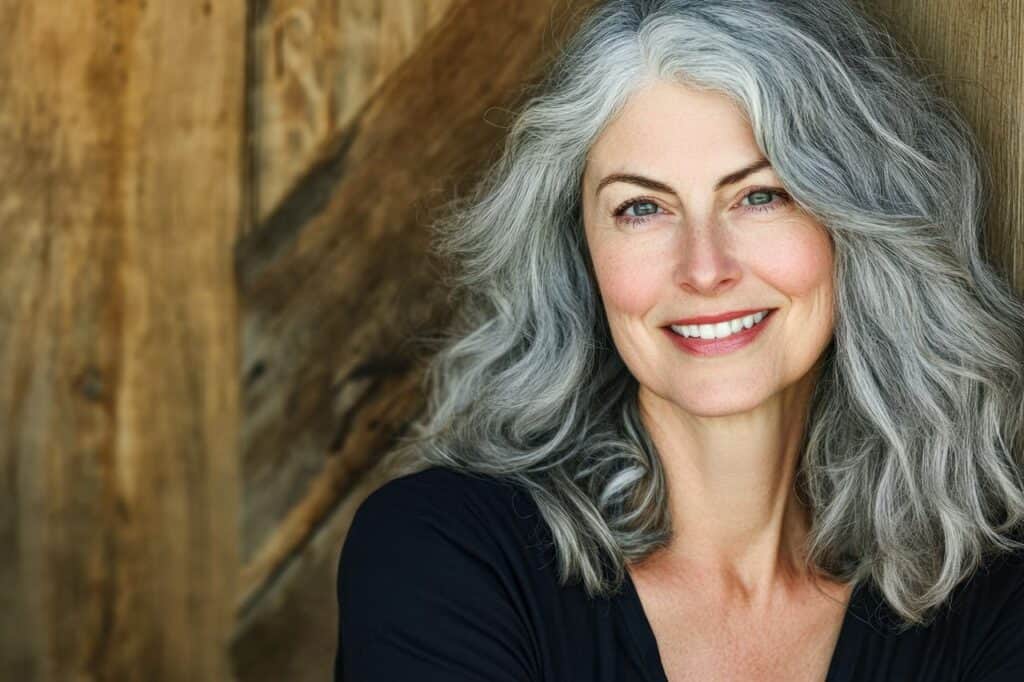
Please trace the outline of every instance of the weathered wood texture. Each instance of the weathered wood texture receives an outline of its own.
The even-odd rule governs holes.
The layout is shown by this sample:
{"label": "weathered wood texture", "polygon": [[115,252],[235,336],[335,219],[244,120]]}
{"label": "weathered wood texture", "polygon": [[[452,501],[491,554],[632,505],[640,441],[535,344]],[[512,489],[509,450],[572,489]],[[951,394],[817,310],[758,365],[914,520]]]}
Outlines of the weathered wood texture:
{"label": "weathered wood texture", "polygon": [[242,455],[244,488],[242,601],[234,656],[239,680],[316,679],[328,668],[336,642],[336,613],[332,600],[338,549],[354,508],[378,482],[374,466],[421,407],[420,381],[427,350],[410,344],[409,339],[441,330],[451,314],[434,265],[427,256],[427,226],[439,204],[466,187],[484,166],[496,158],[504,131],[502,109],[516,105],[522,87],[558,43],[585,3],[545,0],[461,0],[437,25],[343,130],[329,139],[305,177],[238,248],[239,286],[243,309],[244,422]]}
{"label": "weathered wood texture", "polygon": [[243,0],[155,2],[37,0],[0,3],[0,295],[0,533],[0,680],[229,680],[226,641],[232,625],[237,574],[238,329],[231,251],[239,231],[244,68],[244,5]]}
{"label": "weathered wood texture", "polygon": [[869,0],[867,7],[889,29],[900,44],[917,56],[924,72],[933,75],[936,83],[958,106],[977,133],[989,159],[991,201],[989,205],[985,237],[993,261],[1004,270],[1019,292],[1024,292],[1024,0]]}
{"label": "weathered wood texture", "polygon": [[264,219],[299,175],[306,170],[321,144],[349,122],[367,98],[419,43],[424,33],[438,22],[453,0],[260,0],[255,6],[251,35],[253,76],[249,93],[253,139],[252,211]]}

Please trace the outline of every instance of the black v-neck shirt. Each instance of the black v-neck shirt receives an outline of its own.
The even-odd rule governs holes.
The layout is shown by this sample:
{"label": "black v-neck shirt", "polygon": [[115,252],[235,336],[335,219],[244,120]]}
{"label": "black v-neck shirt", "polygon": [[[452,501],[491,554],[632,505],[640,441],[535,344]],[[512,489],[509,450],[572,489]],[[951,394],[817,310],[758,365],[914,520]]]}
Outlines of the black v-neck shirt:
{"label": "black v-neck shirt", "polygon": [[[528,493],[507,480],[435,467],[388,481],[359,505],[342,549],[337,574],[339,637],[334,670],[334,682],[599,682],[666,681],[655,638],[628,572],[622,589],[610,599],[589,599],[581,585],[559,586],[550,531]],[[957,587],[946,607],[930,625],[896,634],[895,617],[876,590],[859,584],[853,592],[825,682],[945,682],[1024,682],[1024,553],[1004,555]]]}

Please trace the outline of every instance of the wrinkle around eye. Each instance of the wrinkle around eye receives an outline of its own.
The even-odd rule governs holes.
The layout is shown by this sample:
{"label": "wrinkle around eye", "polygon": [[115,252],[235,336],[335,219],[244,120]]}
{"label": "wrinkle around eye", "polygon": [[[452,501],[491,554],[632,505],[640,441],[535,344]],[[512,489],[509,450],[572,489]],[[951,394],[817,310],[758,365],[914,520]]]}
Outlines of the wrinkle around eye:
{"label": "wrinkle around eye", "polygon": [[[757,185],[743,189],[738,199],[733,199],[726,211],[754,219],[769,218],[783,213],[793,205],[792,197],[784,188],[765,185]],[[625,200],[607,214],[615,224],[625,224],[631,227],[637,227],[659,217],[675,215],[674,209],[665,208],[663,200],[650,196],[636,196]],[[759,204],[746,204],[750,197],[756,194],[764,194],[772,197],[772,201]],[[639,215],[630,215],[629,211],[643,205],[650,205],[656,208],[655,212]]]}

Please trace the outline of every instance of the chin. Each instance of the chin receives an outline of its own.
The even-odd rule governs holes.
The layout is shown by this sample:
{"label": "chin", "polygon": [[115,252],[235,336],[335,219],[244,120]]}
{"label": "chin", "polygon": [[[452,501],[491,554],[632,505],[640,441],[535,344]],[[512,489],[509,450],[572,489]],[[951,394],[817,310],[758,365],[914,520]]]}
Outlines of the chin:
{"label": "chin", "polygon": [[695,391],[692,385],[685,391],[673,390],[655,391],[647,390],[647,399],[668,403],[676,409],[697,417],[721,417],[749,412],[753,410],[770,398],[770,394],[749,385],[741,389],[733,388],[724,388],[716,390]]}
{"label": "chin", "polygon": [[764,398],[760,396],[756,397],[748,395],[732,395],[725,393],[710,400],[707,396],[701,397],[692,397],[682,403],[676,403],[681,409],[694,416],[710,418],[727,416],[746,413],[753,410],[764,402]]}

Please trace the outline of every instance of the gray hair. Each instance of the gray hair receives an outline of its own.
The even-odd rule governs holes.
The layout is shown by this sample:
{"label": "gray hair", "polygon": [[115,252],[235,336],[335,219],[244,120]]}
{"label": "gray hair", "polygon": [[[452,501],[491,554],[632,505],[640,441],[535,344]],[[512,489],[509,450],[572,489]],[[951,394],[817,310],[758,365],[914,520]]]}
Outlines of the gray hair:
{"label": "gray hair", "polygon": [[983,216],[983,156],[965,120],[915,70],[886,34],[846,0],[620,0],[599,5],[560,53],[513,123],[502,155],[472,195],[456,201],[436,227],[435,250],[457,266],[448,282],[460,300],[457,324],[427,370],[428,409],[388,461],[398,474],[439,466],[513,479],[529,491],[552,532],[562,583],[579,578],[590,596],[615,594],[622,585],[626,562],[638,560],[666,544],[671,534],[664,470],[637,411],[636,384],[611,340],[581,228],[580,183],[589,147],[633,91],[655,77],[714,90],[734,99],[749,118],[758,145],[795,201],[827,227],[835,248],[835,328],[813,396],[795,488],[812,513],[807,566],[843,582],[873,580],[906,626],[926,622],[930,611],[989,557],[1024,546],[1013,538],[1024,518],[1024,305],[1003,274],[988,265],[979,249]]}

